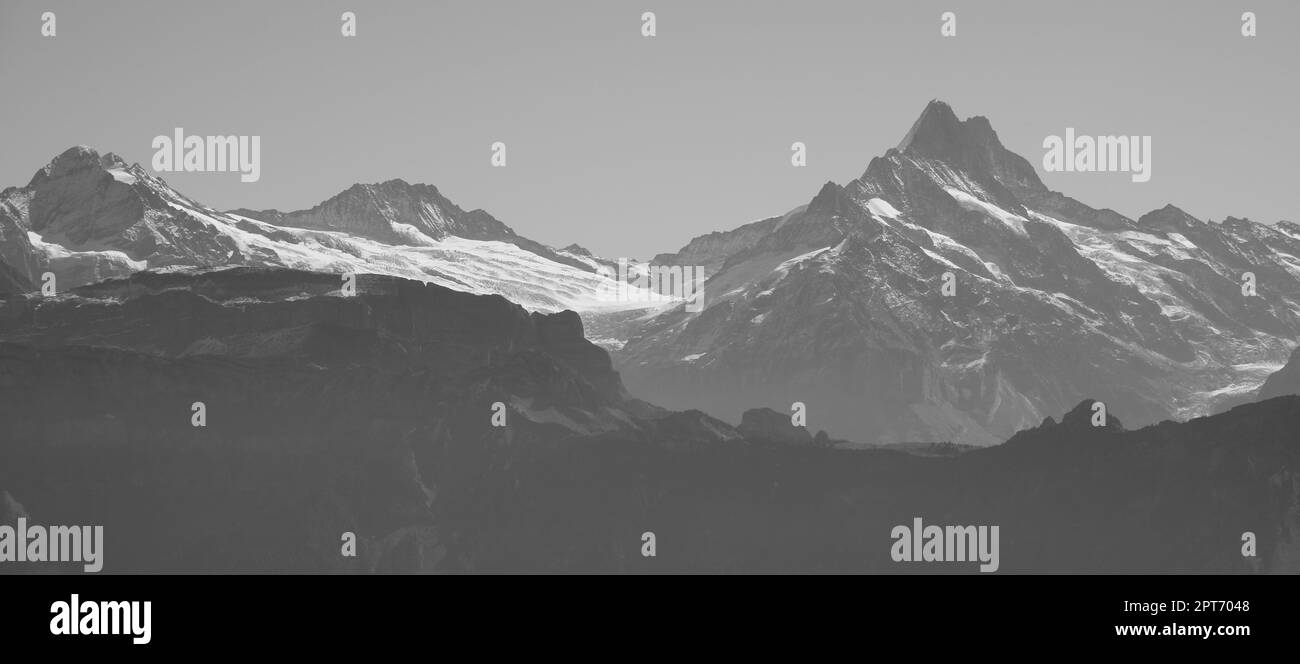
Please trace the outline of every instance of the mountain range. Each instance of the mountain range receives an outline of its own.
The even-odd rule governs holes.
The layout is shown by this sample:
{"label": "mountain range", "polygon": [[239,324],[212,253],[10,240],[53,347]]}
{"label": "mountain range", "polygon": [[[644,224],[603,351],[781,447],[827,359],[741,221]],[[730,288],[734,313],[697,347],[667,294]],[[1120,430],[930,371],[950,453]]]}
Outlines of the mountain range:
{"label": "mountain range", "polygon": [[58,291],[146,270],[207,269],[230,266],[271,266],[341,274],[345,272],[384,274],[444,285],[464,292],[501,294],[533,310],[556,311],[567,309],[597,311],[621,305],[600,293],[606,279],[596,274],[597,262],[585,256],[554,250],[521,236],[483,210],[464,211],[446,198],[435,187],[396,180],[352,187],[309,210],[292,212],[240,210],[225,212],[206,207],[180,193],[136,163],[129,165],[116,155],[78,146],[63,152],[36,173],[26,187],[11,187],[0,193],[0,294],[35,290],[47,270],[55,275]]}
{"label": "mountain range", "polygon": [[[987,118],[959,119],[947,103],[930,102],[897,147],[871,160],[862,175],[844,185],[828,182],[805,204],[748,225],[696,237],[678,251],[652,257],[654,265],[705,266],[704,309],[610,297],[610,260],[573,245],[559,250],[522,237],[483,210],[464,211],[432,186],[395,180],[351,187],[308,211],[217,211],[188,198],[140,166],[84,147],[70,148],[37,172],[26,186],[0,191],[0,293],[31,293],[53,272],[59,293],[116,278],[139,284],[169,274],[199,274],[230,266],[387,275],[474,294],[496,294],[537,313],[578,312],[586,335],[611,352],[613,364],[633,396],[675,410],[700,410],[727,422],[758,406],[787,414],[796,401],[807,406],[808,427],[863,446],[932,442],[987,445],[1002,441],[1087,398],[1101,399],[1133,426],[1210,414],[1250,399],[1300,340],[1300,226],[1286,221],[1271,225],[1240,219],[1205,222],[1171,205],[1134,219],[1048,191],[1029,162],[1003,146]],[[1242,294],[1247,272],[1254,274],[1255,295]]]}

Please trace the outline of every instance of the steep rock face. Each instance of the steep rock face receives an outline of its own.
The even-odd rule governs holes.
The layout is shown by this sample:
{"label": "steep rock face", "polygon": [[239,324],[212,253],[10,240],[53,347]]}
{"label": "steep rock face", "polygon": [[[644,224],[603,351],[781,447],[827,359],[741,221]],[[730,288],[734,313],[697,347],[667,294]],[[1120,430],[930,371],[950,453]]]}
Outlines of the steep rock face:
{"label": "steep rock face", "polygon": [[28,236],[27,211],[30,205],[31,192],[9,187],[0,193],[0,295],[26,292],[31,290],[40,277],[40,263],[34,253]]}
{"label": "steep rock face", "polygon": [[985,175],[1014,193],[1043,192],[1047,190],[1028,161],[1004,148],[987,118],[976,116],[964,121],[959,120],[950,105],[938,100],[934,100],[928,104],[897,148],[898,152],[934,160],[943,161],[969,174]]}
{"label": "steep rock face", "polygon": [[92,242],[107,243],[141,220],[145,211],[145,199],[132,185],[127,164],[111,153],[100,155],[85,147],[74,147],[56,157],[50,164],[36,173],[28,186],[33,195],[28,209],[30,229],[39,234],[65,238],[75,245],[84,245]]}
{"label": "steep rock face", "polygon": [[590,381],[601,393],[619,397],[626,396],[621,380],[613,369],[608,353],[586,339],[581,318],[573,310],[552,314],[532,313],[533,322],[540,342],[549,352],[561,358]]}
{"label": "steep rock face", "polygon": [[[898,148],[872,160],[862,177],[843,186],[828,182],[806,206],[739,243],[705,284],[705,311],[670,310],[627,330],[614,360],[632,392],[672,408],[696,408],[730,419],[751,407],[805,401],[817,415],[809,425],[865,444],[931,440],[990,445],[1092,396],[1112,405],[1112,412],[1138,425],[1211,413],[1254,390],[1300,339],[1300,232],[1241,220],[1208,224],[1170,206],[1134,221],[1045,189],[1027,162],[1004,147],[985,118],[958,120],[946,103],[928,106]],[[1247,270],[1257,277],[1258,295],[1243,296],[1242,279]]]}

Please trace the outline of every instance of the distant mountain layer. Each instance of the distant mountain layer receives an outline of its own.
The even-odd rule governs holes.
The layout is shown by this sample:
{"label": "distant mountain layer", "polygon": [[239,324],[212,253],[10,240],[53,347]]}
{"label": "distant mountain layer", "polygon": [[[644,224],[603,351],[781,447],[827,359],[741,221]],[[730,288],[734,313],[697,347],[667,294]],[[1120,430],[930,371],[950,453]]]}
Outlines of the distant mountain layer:
{"label": "distant mountain layer", "polygon": [[466,292],[502,294],[529,308],[542,311],[622,309],[628,306],[606,296],[608,279],[596,274],[594,264],[522,237],[483,210],[463,211],[430,185],[412,185],[400,180],[352,187],[312,209],[298,212],[254,211],[219,212],[186,197],[138,165],[129,165],[112,153],[101,155],[86,147],[74,147],[56,157],[24,187],[12,187],[0,193],[0,293],[27,292],[40,285],[43,272],[53,272],[58,291],[140,271],[183,267],[274,266],[339,274],[345,272],[386,274],[435,283]]}
{"label": "distant mountain layer", "polygon": [[[91,523],[105,526],[104,571],[446,571],[833,571],[977,573],[974,563],[900,563],[890,559],[892,527],[921,517],[928,525],[999,526],[999,572],[1300,572],[1300,396],[1272,399],[1208,418],[1125,431],[1113,418],[1103,427],[1092,427],[1090,402],[1020,433],[1004,445],[964,452],[953,446],[902,451],[836,449],[823,433],[814,439],[777,411],[751,410],[737,428],[697,411],[666,411],[627,396],[606,352],[586,340],[577,315],[530,313],[498,296],[480,296],[388,276],[363,276],[353,297],[339,295],[332,275],[267,268],[238,268],[111,279],[52,298],[33,296],[0,301],[0,517],[26,516],[36,523]],[[358,557],[340,556],[340,536],[357,534]],[[1242,532],[1256,535],[1258,556],[1241,556]],[[646,531],[658,537],[655,558],[640,555]],[[204,426],[194,427],[194,403],[203,403]],[[44,569],[10,562],[4,571]]]}
{"label": "distant mountain layer", "polygon": [[[1134,425],[1201,415],[1249,397],[1300,341],[1300,226],[1286,221],[1272,226],[1239,219],[1208,224],[1170,205],[1133,220],[1110,210],[1092,208],[1045,187],[1028,161],[1004,148],[986,118],[958,119],[949,105],[932,101],[898,147],[873,160],[861,177],[843,186],[828,182],[810,202],[785,215],[695,239],[676,254],[660,255],[659,261],[715,265],[705,286],[705,310],[695,313],[676,308],[621,330],[615,360],[634,394],[673,408],[699,408],[728,420],[757,405],[788,412],[795,401],[806,404],[810,426],[856,441],[879,443],[940,441],[991,445],[1088,397],[1102,399]],[[1256,295],[1242,294],[1252,274]],[[941,289],[951,274],[952,297]]]}

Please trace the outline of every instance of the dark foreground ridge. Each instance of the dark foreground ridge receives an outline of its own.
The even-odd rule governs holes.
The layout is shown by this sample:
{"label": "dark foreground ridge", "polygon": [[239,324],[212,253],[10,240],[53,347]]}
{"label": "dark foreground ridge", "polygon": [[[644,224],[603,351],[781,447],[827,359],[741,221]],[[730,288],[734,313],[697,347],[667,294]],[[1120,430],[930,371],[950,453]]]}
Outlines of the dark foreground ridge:
{"label": "dark foreground ridge", "polygon": [[[81,288],[56,298],[21,297],[0,301],[0,507],[5,525],[22,516],[37,523],[104,525],[104,571],[796,571],[975,572],[976,564],[893,562],[891,528],[914,523],[999,526],[1001,571],[1295,572],[1300,569],[1300,397],[1279,397],[1185,423],[1168,422],[1132,431],[1089,425],[1088,403],[992,448],[936,454],[842,449],[771,411],[754,411],[737,427],[695,411],[671,412],[630,397],[604,351],[586,340],[574,313],[532,314],[498,296],[475,296],[397,278],[360,276],[355,297],[342,296],[337,275],[239,267],[215,272],[146,273]],[[344,532],[357,533],[358,556],[340,555]],[[1242,533],[1258,539],[1258,557],[1242,557]],[[642,557],[642,533],[655,533],[656,557]],[[206,427],[192,427],[193,403],[205,405]],[[503,404],[507,426],[492,426],[496,402]],[[5,563],[0,571],[30,571],[36,566]]]}

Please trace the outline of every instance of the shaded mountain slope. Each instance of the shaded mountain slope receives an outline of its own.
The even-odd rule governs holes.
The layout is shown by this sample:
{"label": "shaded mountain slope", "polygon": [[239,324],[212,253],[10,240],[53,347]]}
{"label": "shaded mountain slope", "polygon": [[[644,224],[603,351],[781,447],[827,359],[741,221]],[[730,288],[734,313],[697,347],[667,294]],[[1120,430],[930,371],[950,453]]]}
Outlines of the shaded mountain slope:
{"label": "shaded mountain slope", "polygon": [[[739,429],[697,411],[670,412],[626,396],[605,352],[585,340],[575,314],[531,314],[499,297],[471,295],[390,277],[364,278],[355,297],[339,297],[329,275],[245,268],[197,274],[173,273],[110,281],[47,300],[0,300],[0,493],[42,523],[94,523],[106,526],[105,570],[382,571],[779,571],[974,572],[973,565],[914,565],[890,561],[890,528],[919,516],[932,524],[1000,526],[1000,571],[1300,571],[1300,484],[1297,474],[1300,397],[1277,398],[1206,418],[1130,430],[1089,425],[1089,401],[991,448],[920,456],[892,450],[847,450],[816,443],[777,412],[755,411]],[[358,534],[358,558],[338,555],[344,532]],[[1241,533],[1258,536],[1259,556],[1240,556]],[[657,557],[639,555],[646,530],[657,534]],[[492,427],[493,402],[506,404],[507,427]],[[205,403],[206,427],[191,426],[195,401]]]}

